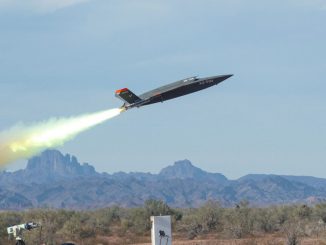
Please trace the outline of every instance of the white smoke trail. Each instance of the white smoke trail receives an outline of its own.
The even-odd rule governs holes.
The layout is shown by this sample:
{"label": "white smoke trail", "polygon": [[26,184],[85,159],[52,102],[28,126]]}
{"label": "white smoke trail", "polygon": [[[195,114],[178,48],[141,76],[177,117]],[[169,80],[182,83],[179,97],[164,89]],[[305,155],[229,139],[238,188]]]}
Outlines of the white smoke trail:
{"label": "white smoke trail", "polygon": [[66,118],[52,119],[29,126],[23,125],[17,125],[6,131],[0,132],[0,166],[18,159],[27,158],[39,153],[47,148],[59,146],[72,139],[78,134],[118,115],[124,110],[120,108],[117,108],[95,113],[83,115],[75,117]]}

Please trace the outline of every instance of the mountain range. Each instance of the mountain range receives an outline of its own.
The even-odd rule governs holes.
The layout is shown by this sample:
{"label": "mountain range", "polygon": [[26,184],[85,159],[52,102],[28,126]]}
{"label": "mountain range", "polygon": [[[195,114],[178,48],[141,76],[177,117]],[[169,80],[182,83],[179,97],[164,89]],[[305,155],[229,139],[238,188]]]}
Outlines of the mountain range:
{"label": "mountain range", "polygon": [[134,172],[129,173],[121,172],[112,174],[96,172],[93,166],[87,163],[80,164],[75,156],[65,155],[56,150],[46,150],[39,156],[34,157],[29,160],[25,169],[12,172],[0,172],[0,210],[19,210],[31,208],[42,207],[76,209],[90,209],[101,208],[116,205],[127,207],[141,206],[147,199],[159,199],[164,201],[172,207],[197,207],[210,200],[215,200],[226,206],[232,206],[245,199],[251,204],[257,206],[264,206],[278,204],[302,203],[311,204],[326,201],[326,179],[306,176],[273,175],[259,174],[250,174],[235,180],[230,180],[220,173],[210,173],[192,165],[189,160],[176,161],[173,165],[164,168],[157,174]]}

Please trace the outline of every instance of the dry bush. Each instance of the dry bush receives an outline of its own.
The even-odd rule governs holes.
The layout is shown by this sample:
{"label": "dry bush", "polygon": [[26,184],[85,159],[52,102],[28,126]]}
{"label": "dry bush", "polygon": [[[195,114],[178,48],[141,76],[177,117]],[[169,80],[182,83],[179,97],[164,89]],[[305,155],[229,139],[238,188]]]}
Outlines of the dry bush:
{"label": "dry bush", "polygon": [[[155,200],[148,200],[143,207],[133,208],[127,208],[113,207],[90,211],[78,211],[43,209],[37,209],[18,212],[0,212],[0,244],[9,244],[5,227],[32,221],[42,223],[42,229],[38,229],[25,233],[27,244],[35,244],[46,243],[47,245],[60,244],[65,241],[74,240],[78,244],[108,244],[108,238],[117,238],[116,242],[111,244],[132,244],[150,237],[150,215],[172,215],[173,229],[178,238],[191,239],[195,242],[200,238],[218,238],[222,237],[227,239],[234,238],[238,241],[260,244],[273,245],[279,244],[274,239],[264,240],[257,236],[276,235],[286,240],[289,245],[303,243],[308,238],[326,238],[326,204],[319,204],[314,206],[296,205],[279,206],[263,208],[250,207],[248,202],[242,202],[234,208],[224,208],[216,202],[211,201],[199,208],[183,209],[173,209],[163,202]],[[240,238],[254,238],[252,239],[239,239]]]}

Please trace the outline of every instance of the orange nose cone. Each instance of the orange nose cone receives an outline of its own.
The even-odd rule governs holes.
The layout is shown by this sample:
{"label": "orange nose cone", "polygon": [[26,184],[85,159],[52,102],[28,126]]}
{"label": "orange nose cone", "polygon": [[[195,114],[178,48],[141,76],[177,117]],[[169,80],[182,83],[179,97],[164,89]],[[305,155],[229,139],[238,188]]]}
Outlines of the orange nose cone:
{"label": "orange nose cone", "polygon": [[116,94],[120,94],[120,93],[128,90],[128,88],[124,88],[122,89],[116,90],[115,94],[116,92]]}

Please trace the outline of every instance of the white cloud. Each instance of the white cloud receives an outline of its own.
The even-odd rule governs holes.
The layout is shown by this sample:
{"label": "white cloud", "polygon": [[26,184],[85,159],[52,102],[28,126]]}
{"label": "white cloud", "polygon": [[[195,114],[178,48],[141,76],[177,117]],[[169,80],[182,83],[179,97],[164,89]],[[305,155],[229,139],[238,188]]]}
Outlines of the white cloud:
{"label": "white cloud", "polygon": [[60,9],[86,2],[91,0],[0,0],[0,8],[3,9],[17,9],[24,10],[33,11],[41,13],[52,12]]}

